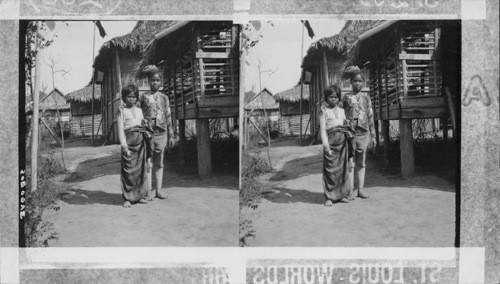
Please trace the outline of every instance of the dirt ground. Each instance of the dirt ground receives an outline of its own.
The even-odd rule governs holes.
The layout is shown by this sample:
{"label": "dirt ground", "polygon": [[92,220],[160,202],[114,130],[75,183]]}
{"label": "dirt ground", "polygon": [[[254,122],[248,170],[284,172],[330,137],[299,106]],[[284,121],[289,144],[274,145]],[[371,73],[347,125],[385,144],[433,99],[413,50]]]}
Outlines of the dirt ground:
{"label": "dirt ground", "polygon": [[68,145],[64,152],[66,161],[70,174],[59,178],[60,182],[69,190],[61,196],[59,211],[49,211],[46,217],[48,221],[52,222],[59,238],[49,243],[50,247],[126,246],[238,246],[238,178],[234,176],[216,175],[201,179],[193,171],[187,174],[176,171],[167,165],[164,172],[163,188],[167,188],[168,199],[164,200],[157,199],[145,205],[141,204],[134,205],[130,208],[121,207],[123,202],[120,187],[120,145],[93,147],[81,142],[76,142]]}
{"label": "dirt ground", "polygon": [[365,183],[366,192],[370,195],[370,199],[357,199],[348,203],[337,203],[330,207],[325,207],[322,184],[322,146],[318,145],[301,147],[295,139],[275,143],[271,149],[271,157],[276,173],[264,175],[263,179],[273,183],[276,191],[267,195],[252,216],[256,237],[248,240],[248,246],[334,246],[338,247],[361,246],[406,247],[445,247],[454,246],[455,236],[455,185],[435,175],[416,175],[405,180],[398,174],[384,170],[374,155],[368,155]]}

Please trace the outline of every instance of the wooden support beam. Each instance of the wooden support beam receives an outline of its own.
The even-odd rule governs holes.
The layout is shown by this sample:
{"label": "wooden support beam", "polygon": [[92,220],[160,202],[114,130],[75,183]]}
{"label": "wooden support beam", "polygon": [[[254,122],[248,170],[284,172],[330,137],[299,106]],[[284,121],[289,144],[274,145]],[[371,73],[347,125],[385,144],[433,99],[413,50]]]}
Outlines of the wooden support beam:
{"label": "wooden support beam", "polygon": [[181,168],[185,166],[186,164],[186,156],[185,152],[186,148],[186,139],[185,130],[186,124],[184,119],[180,120],[179,121],[179,142],[180,162],[180,166]]}
{"label": "wooden support beam", "polygon": [[376,143],[376,147],[375,149],[377,153],[379,153],[380,147],[379,130],[379,122],[378,120],[374,120],[375,133]]}
{"label": "wooden support beam", "polygon": [[59,141],[57,137],[50,128],[45,122],[43,118],[40,118],[40,121],[45,127],[49,132],[54,139],[60,147],[64,147],[63,146],[60,141]]}
{"label": "wooden support beam", "polygon": [[384,159],[384,165],[387,166],[391,163],[389,162],[390,142],[390,122],[387,118],[386,120],[382,120],[382,134],[384,141],[384,154],[383,161]]}
{"label": "wooden support beam", "polygon": [[198,171],[199,175],[203,177],[208,175],[212,173],[212,158],[210,140],[209,119],[197,119],[196,122],[197,147],[198,159]]}
{"label": "wooden support beam", "polygon": [[250,117],[248,120],[255,128],[264,140],[266,143],[266,145],[269,144],[267,137],[263,134],[259,128],[251,119]]}
{"label": "wooden support beam", "polygon": [[401,172],[403,177],[408,177],[415,173],[414,157],[413,144],[412,119],[399,119],[400,141],[401,163]]}

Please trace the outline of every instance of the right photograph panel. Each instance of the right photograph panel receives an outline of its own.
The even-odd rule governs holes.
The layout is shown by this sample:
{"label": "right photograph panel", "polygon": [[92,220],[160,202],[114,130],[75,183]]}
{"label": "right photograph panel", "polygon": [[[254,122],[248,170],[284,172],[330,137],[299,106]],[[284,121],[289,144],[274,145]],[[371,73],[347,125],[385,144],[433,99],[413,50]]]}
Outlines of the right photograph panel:
{"label": "right photograph panel", "polygon": [[459,180],[461,57],[461,22],[457,20],[274,20],[250,22],[245,29],[245,89],[242,119],[242,161],[240,203],[240,246],[251,246],[400,247],[457,247],[459,236],[457,206],[460,202]]}

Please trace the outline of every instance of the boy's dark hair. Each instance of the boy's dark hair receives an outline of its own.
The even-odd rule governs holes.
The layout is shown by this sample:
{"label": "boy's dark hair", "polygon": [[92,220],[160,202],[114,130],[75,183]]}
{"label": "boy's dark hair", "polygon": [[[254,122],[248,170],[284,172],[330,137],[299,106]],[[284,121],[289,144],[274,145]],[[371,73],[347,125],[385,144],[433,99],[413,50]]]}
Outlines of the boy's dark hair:
{"label": "boy's dark hair", "polygon": [[324,100],[326,101],[328,97],[332,94],[336,94],[336,95],[340,101],[341,99],[341,88],[337,85],[335,84],[330,86],[324,90]]}
{"label": "boy's dark hair", "polygon": [[144,68],[143,72],[147,75],[148,80],[152,78],[153,76],[157,74],[161,77],[161,74],[158,68],[154,65],[148,65]]}
{"label": "boy's dark hair", "polygon": [[129,84],[129,85],[122,89],[121,92],[121,96],[123,101],[125,102],[125,98],[130,94],[134,94],[137,99],[139,99],[139,91],[138,87],[133,84]]}
{"label": "boy's dark hair", "polygon": [[348,79],[352,80],[358,75],[360,75],[363,81],[365,80],[363,73],[359,67],[355,66],[350,66],[345,69],[342,77],[344,78],[342,79]]}

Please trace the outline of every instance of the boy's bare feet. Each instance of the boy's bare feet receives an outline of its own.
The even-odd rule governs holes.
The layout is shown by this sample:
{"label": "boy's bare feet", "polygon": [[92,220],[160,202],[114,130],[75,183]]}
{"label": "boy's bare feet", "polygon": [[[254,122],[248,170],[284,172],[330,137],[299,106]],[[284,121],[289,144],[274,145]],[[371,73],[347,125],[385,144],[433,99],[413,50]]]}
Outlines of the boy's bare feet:
{"label": "boy's bare feet", "polygon": [[125,201],[122,206],[126,208],[127,208],[131,207],[131,203],[129,201]]}
{"label": "boy's bare feet", "polygon": [[147,204],[148,202],[145,198],[141,198],[137,203],[143,204]]}
{"label": "boy's bare feet", "polygon": [[349,203],[350,201],[350,199],[346,197],[345,197],[341,199],[340,202],[345,203]]}
{"label": "boy's bare feet", "polygon": [[166,199],[168,198],[167,194],[163,192],[159,189],[156,192],[156,197],[160,199]]}
{"label": "boy's bare feet", "polygon": [[333,204],[334,203],[330,200],[327,200],[324,205],[328,207],[331,207]]}
{"label": "boy's bare feet", "polygon": [[365,192],[364,194],[361,190],[358,190],[358,192],[357,196],[363,199],[365,199],[369,198],[369,194],[368,196]]}

